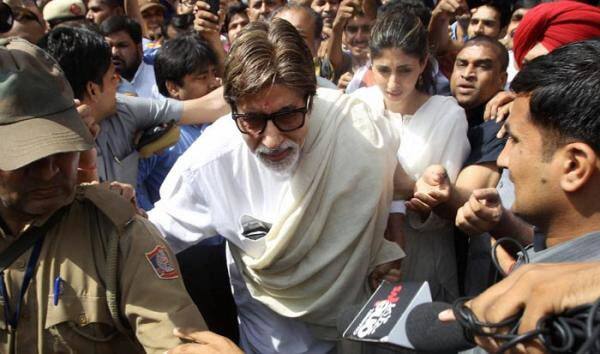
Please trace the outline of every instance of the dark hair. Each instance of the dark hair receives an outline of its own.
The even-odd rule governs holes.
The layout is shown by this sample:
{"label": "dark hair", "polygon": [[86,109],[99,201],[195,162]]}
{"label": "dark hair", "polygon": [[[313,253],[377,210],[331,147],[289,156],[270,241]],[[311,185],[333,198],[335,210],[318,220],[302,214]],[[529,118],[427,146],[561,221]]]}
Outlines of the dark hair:
{"label": "dark hair", "polygon": [[378,8],[378,17],[389,11],[409,12],[414,15],[418,17],[425,26],[429,25],[432,15],[431,10],[424,4],[422,0],[393,0]]}
{"label": "dark hair", "polygon": [[53,19],[47,21],[50,28],[51,29],[56,27],[67,22],[77,22],[77,21],[81,22],[85,22],[85,16],[81,15],[82,16],[72,16]]}
{"label": "dark hair", "polygon": [[427,60],[426,66],[422,74],[422,79],[417,83],[416,87],[419,91],[429,93],[433,90],[434,84],[432,76],[432,69],[430,61],[428,59],[429,50],[426,25],[422,23],[420,19],[411,12],[406,12],[400,7],[390,8],[378,16],[371,31],[371,37],[369,42],[369,46],[372,59],[380,57],[384,49],[400,49],[407,55],[418,58],[422,62]]}
{"label": "dark hair", "polygon": [[61,27],[80,28],[86,29],[88,30],[98,34],[101,35],[98,25],[90,21],[66,21],[57,25],[57,27]]}
{"label": "dark hair", "polygon": [[302,11],[309,15],[313,19],[314,29],[314,33],[315,39],[320,39],[323,26],[323,20],[320,14],[313,9],[309,6],[296,3],[287,3],[275,10],[271,16],[271,19],[275,17],[279,14],[284,13],[290,11]]}
{"label": "dark hair", "polygon": [[135,44],[140,44],[142,41],[142,30],[140,24],[134,20],[128,17],[124,16],[115,15],[110,17],[103,21],[100,25],[100,29],[101,33],[105,36],[109,36],[109,35],[117,32],[124,31],[129,35]]}
{"label": "dark hair", "polygon": [[224,77],[224,97],[229,104],[234,106],[238,100],[257,93],[274,84],[280,84],[299,93],[307,98],[316,95],[316,77],[311,53],[304,40],[293,26],[287,21],[276,18],[267,23],[262,22],[252,22],[241,31],[239,36],[234,42],[226,59]]}
{"label": "dark hair", "polygon": [[512,12],[522,8],[525,9],[530,9],[536,6],[541,3],[541,0],[517,0],[513,5]]}
{"label": "dark hair", "polygon": [[468,47],[477,46],[485,46],[494,50],[497,56],[498,62],[500,65],[501,72],[505,72],[507,70],[509,59],[507,50],[505,46],[500,43],[497,39],[490,38],[486,36],[477,36],[467,40],[464,44],[461,50]]}
{"label": "dark hair", "polygon": [[86,89],[87,82],[93,82],[102,86],[102,82],[103,77],[109,68],[111,63],[111,54],[109,46],[101,35],[92,31],[83,28],[57,27],[45,35],[42,39],[39,44],[41,48],[46,50],[51,56],[55,58],[64,72],[74,92],[74,96],[79,99],[83,99]]}
{"label": "dark hair", "polygon": [[538,57],[524,66],[511,83],[511,89],[518,94],[526,94],[530,96],[529,108],[532,121],[539,126],[553,133],[554,139],[545,139],[545,146],[553,148],[546,151],[553,152],[556,147],[571,140],[583,141],[600,154],[600,104],[598,104],[598,91],[600,84],[600,39],[594,39],[567,44],[546,55]]}
{"label": "dark hair", "polygon": [[469,8],[475,8],[483,6],[493,7],[500,15],[500,29],[504,28],[509,24],[512,13],[511,11],[512,5],[510,1],[506,0],[485,0],[481,1],[477,1],[477,6],[469,6]]}
{"label": "dark hair", "polygon": [[122,7],[123,9],[124,5],[124,1],[122,0],[101,0],[101,4],[102,3],[112,8]]}
{"label": "dark hair", "polygon": [[183,86],[183,78],[187,75],[197,73],[206,68],[210,65],[217,66],[218,62],[217,58],[210,46],[198,34],[186,34],[166,41],[159,50],[155,58],[154,69],[157,85],[161,94],[168,97],[169,95],[166,85],[166,81],[172,81],[179,86]]}
{"label": "dark hair", "polygon": [[170,39],[168,36],[168,27],[171,26],[175,28],[179,32],[187,32],[191,31],[192,23],[193,25],[194,15],[190,13],[185,13],[187,14],[174,15],[169,18],[162,26],[162,32],[164,39]]}
{"label": "dark hair", "polygon": [[246,12],[248,7],[243,3],[240,2],[230,6],[226,15],[222,29],[222,33],[227,33],[229,25],[231,21],[234,16],[239,14],[248,17]]}

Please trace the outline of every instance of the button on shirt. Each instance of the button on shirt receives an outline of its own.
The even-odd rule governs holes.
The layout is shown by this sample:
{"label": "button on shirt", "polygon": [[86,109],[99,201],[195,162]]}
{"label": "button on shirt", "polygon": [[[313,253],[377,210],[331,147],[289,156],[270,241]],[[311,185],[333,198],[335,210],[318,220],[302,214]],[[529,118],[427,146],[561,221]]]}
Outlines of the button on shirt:
{"label": "button on shirt", "polygon": [[[240,219],[250,217],[268,223],[275,222],[274,218],[287,202],[285,198],[290,195],[288,179],[263,167],[245,144],[232,119],[225,117],[214,122],[193,145],[180,157],[161,187],[161,199],[149,213],[149,218],[160,230],[175,251],[180,251],[206,238],[219,234],[248,254],[260,254],[265,248],[264,239],[253,239],[242,236]],[[252,297],[228,250],[228,264],[233,291],[239,314],[241,344],[246,353],[268,354],[273,353],[328,353],[334,348],[333,343],[316,339],[303,322],[279,315]]]}

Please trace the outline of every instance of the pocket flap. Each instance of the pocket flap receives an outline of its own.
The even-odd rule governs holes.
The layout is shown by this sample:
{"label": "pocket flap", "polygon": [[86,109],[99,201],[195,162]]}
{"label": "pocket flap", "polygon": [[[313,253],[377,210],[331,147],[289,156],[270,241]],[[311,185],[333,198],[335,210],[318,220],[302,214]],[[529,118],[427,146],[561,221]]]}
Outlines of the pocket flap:
{"label": "pocket flap", "polygon": [[61,297],[55,306],[53,297],[51,297],[48,302],[47,311],[44,327],[47,329],[64,322],[71,322],[81,327],[91,323],[102,323],[113,326],[113,321],[108,309],[106,298],[94,297]]}

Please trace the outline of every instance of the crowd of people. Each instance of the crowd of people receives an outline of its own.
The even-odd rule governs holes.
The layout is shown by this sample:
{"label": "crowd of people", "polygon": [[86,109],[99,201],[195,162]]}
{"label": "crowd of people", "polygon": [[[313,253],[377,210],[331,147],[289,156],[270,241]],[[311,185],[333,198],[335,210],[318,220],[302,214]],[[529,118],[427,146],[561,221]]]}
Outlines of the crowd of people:
{"label": "crowd of people", "polygon": [[[482,321],[496,323],[522,311],[521,333],[534,329],[539,318],[600,299],[600,113],[600,7],[596,1],[494,0],[244,0],[3,0],[0,11],[0,103],[0,352],[5,353],[390,353],[392,349],[342,339],[338,319],[349,308],[365,303],[381,282],[427,282],[433,300],[449,303],[466,296],[473,298],[467,305]],[[545,352],[543,344],[533,339],[514,349],[520,352]],[[475,337],[480,348],[494,352],[502,343],[488,337]],[[452,311],[439,314],[441,321],[454,321]]]}

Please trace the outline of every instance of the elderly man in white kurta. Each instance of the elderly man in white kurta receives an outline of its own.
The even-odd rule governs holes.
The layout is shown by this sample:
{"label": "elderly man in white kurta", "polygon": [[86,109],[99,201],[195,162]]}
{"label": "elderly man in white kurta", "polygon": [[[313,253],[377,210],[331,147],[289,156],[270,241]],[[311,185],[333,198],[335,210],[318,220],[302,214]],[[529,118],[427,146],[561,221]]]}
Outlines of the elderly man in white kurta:
{"label": "elderly man in white kurta", "polygon": [[384,240],[383,236],[393,192],[393,177],[397,162],[398,137],[388,121],[371,114],[364,104],[334,90],[317,90],[310,53],[297,31],[287,21],[276,19],[270,24],[252,23],[234,43],[227,60],[224,81],[224,93],[233,113],[216,121],[177,162],[161,188],[161,199],[149,216],[177,252],[203,239],[219,234],[227,239],[230,277],[240,320],[241,347],[248,353],[331,353],[338,343],[335,327],[338,314],[347,307],[367,300],[374,283],[384,278],[397,278],[398,260],[405,255],[396,244]]}

